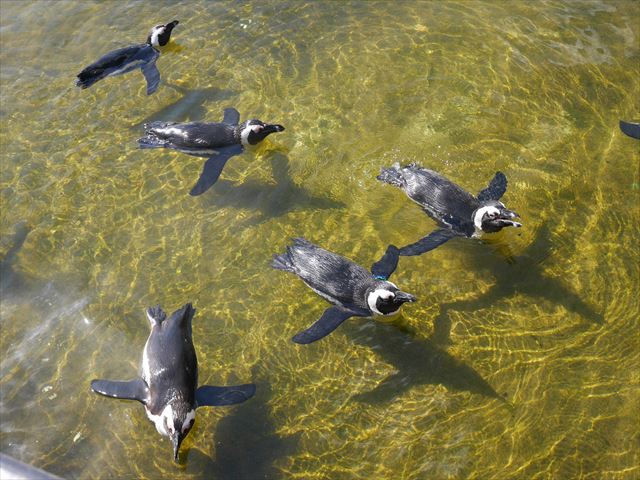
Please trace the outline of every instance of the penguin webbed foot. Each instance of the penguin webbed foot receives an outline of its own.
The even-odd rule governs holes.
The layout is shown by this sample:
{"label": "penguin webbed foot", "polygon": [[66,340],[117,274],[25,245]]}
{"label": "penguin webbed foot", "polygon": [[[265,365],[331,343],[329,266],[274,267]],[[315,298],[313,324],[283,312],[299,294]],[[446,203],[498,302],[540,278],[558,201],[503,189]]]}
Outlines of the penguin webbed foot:
{"label": "penguin webbed foot", "polygon": [[147,317],[150,322],[152,326],[158,324],[162,323],[167,317],[166,312],[162,309],[160,305],[157,305],[152,307],[148,307],[146,311]]}

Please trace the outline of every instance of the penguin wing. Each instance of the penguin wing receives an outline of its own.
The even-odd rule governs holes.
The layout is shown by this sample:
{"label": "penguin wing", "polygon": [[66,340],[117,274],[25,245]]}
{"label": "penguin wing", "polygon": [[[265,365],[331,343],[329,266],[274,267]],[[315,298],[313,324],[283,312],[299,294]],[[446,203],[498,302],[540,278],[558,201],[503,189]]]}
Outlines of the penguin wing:
{"label": "penguin wing", "polygon": [[498,171],[490,182],[488,187],[484,189],[478,194],[477,199],[481,202],[492,200],[499,200],[503,196],[506,191],[507,187],[507,181],[506,177],[502,172]]}
{"label": "penguin wing", "polygon": [[197,182],[190,192],[190,195],[197,196],[203,193],[216,183],[227,161],[233,156],[240,153],[244,150],[241,145],[233,145],[231,146],[218,148],[218,153],[208,158],[204,165],[203,169]]}
{"label": "penguin wing", "polygon": [[364,311],[356,311],[342,307],[332,306],[324,311],[323,315],[312,326],[305,330],[296,334],[292,339],[294,343],[307,344],[317,341],[326,336],[336,329],[339,325],[352,316],[369,316],[370,314]]}
{"label": "penguin wing", "polygon": [[240,117],[240,113],[234,108],[227,108],[225,109],[224,110],[224,114],[222,122],[230,125],[234,125],[234,126],[239,124]]}
{"label": "penguin wing", "polygon": [[253,383],[235,386],[209,386],[207,385],[199,387],[196,391],[196,397],[197,407],[212,406],[223,406],[241,403],[249,399],[255,394],[256,387]]}
{"label": "penguin wing", "polygon": [[420,240],[412,244],[406,246],[399,249],[399,256],[415,256],[420,255],[436,248],[455,236],[457,235],[452,230],[446,229],[436,229]]}
{"label": "penguin wing", "polygon": [[147,95],[151,95],[157,90],[160,80],[160,73],[156,65],[155,58],[154,61],[150,61],[141,67],[141,70],[146,80],[147,84]]}
{"label": "penguin wing", "polygon": [[399,258],[399,249],[393,245],[389,245],[382,258],[372,265],[371,271],[374,277],[386,280],[391,276],[397,267]]}
{"label": "penguin wing", "polygon": [[631,137],[636,139],[640,139],[640,122],[627,122],[620,119],[619,125],[622,132]]}
{"label": "penguin wing", "polygon": [[91,387],[94,392],[104,396],[121,399],[136,400],[144,404],[148,403],[149,389],[143,379],[139,378],[129,381],[92,380]]}

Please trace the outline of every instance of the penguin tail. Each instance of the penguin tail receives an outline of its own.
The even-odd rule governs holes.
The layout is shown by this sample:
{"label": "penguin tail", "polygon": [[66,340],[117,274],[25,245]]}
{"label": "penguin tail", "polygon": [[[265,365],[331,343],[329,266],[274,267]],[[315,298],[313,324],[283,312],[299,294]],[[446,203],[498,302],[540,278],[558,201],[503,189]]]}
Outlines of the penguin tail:
{"label": "penguin tail", "polygon": [[406,186],[406,181],[402,173],[402,170],[398,162],[391,167],[381,169],[381,173],[376,177],[379,181],[402,188]]}
{"label": "penguin tail", "polygon": [[99,79],[97,78],[86,75],[82,75],[82,71],[77,77],[78,77],[75,83],[75,85],[83,89],[89,88],[92,85]]}

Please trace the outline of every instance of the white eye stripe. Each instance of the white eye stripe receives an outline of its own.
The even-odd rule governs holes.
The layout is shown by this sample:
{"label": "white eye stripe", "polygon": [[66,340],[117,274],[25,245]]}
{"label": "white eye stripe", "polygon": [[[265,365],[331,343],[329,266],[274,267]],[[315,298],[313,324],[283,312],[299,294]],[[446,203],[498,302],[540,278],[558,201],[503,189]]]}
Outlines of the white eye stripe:
{"label": "white eye stripe", "polygon": [[185,433],[191,426],[192,422],[194,422],[195,418],[195,410],[190,410],[187,414],[182,426],[182,433]]}
{"label": "white eye stripe", "polygon": [[498,215],[499,211],[496,207],[492,206],[485,206],[480,208],[475,212],[474,217],[474,224],[477,229],[481,231],[482,224],[482,220],[485,214],[492,215]]}

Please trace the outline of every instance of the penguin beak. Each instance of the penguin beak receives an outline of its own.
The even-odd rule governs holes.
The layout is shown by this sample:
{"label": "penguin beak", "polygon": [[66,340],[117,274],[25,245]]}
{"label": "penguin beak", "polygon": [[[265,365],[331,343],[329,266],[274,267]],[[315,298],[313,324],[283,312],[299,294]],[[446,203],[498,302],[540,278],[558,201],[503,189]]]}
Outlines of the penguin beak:
{"label": "penguin beak", "polygon": [[181,433],[175,432],[171,437],[172,445],[173,443],[174,461],[177,462],[178,460],[178,455],[180,446],[182,442],[183,438],[180,434]]}
{"label": "penguin beak", "polygon": [[501,227],[509,226],[513,226],[518,228],[522,226],[522,224],[514,221],[510,219],[517,218],[521,218],[516,212],[505,209],[501,209],[500,213],[500,217],[497,221]]}
{"label": "penguin beak", "polygon": [[282,125],[276,124],[266,124],[264,128],[264,132],[268,134],[277,132],[281,132],[285,130],[285,129]]}
{"label": "penguin beak", "polygon": [[395,299],[400,301],[404,303],[407,302],[415,302],[417,298],[413,295],[401,291],[397,291],[395,295]]}
{"label": "penguin beak", "polygon": [[165,31],[169,33],[171,33],[171,32],[175,26],[179,24],[179,20],[175,20],[165,25]]}
{"label": "penguin beak", "polygon": [[519,214],[516,213],[516,212],[508,210],[509,209],[502,209],[500,213],[502,214],[500,215],[511,219],[514,218],[520,218]]}

